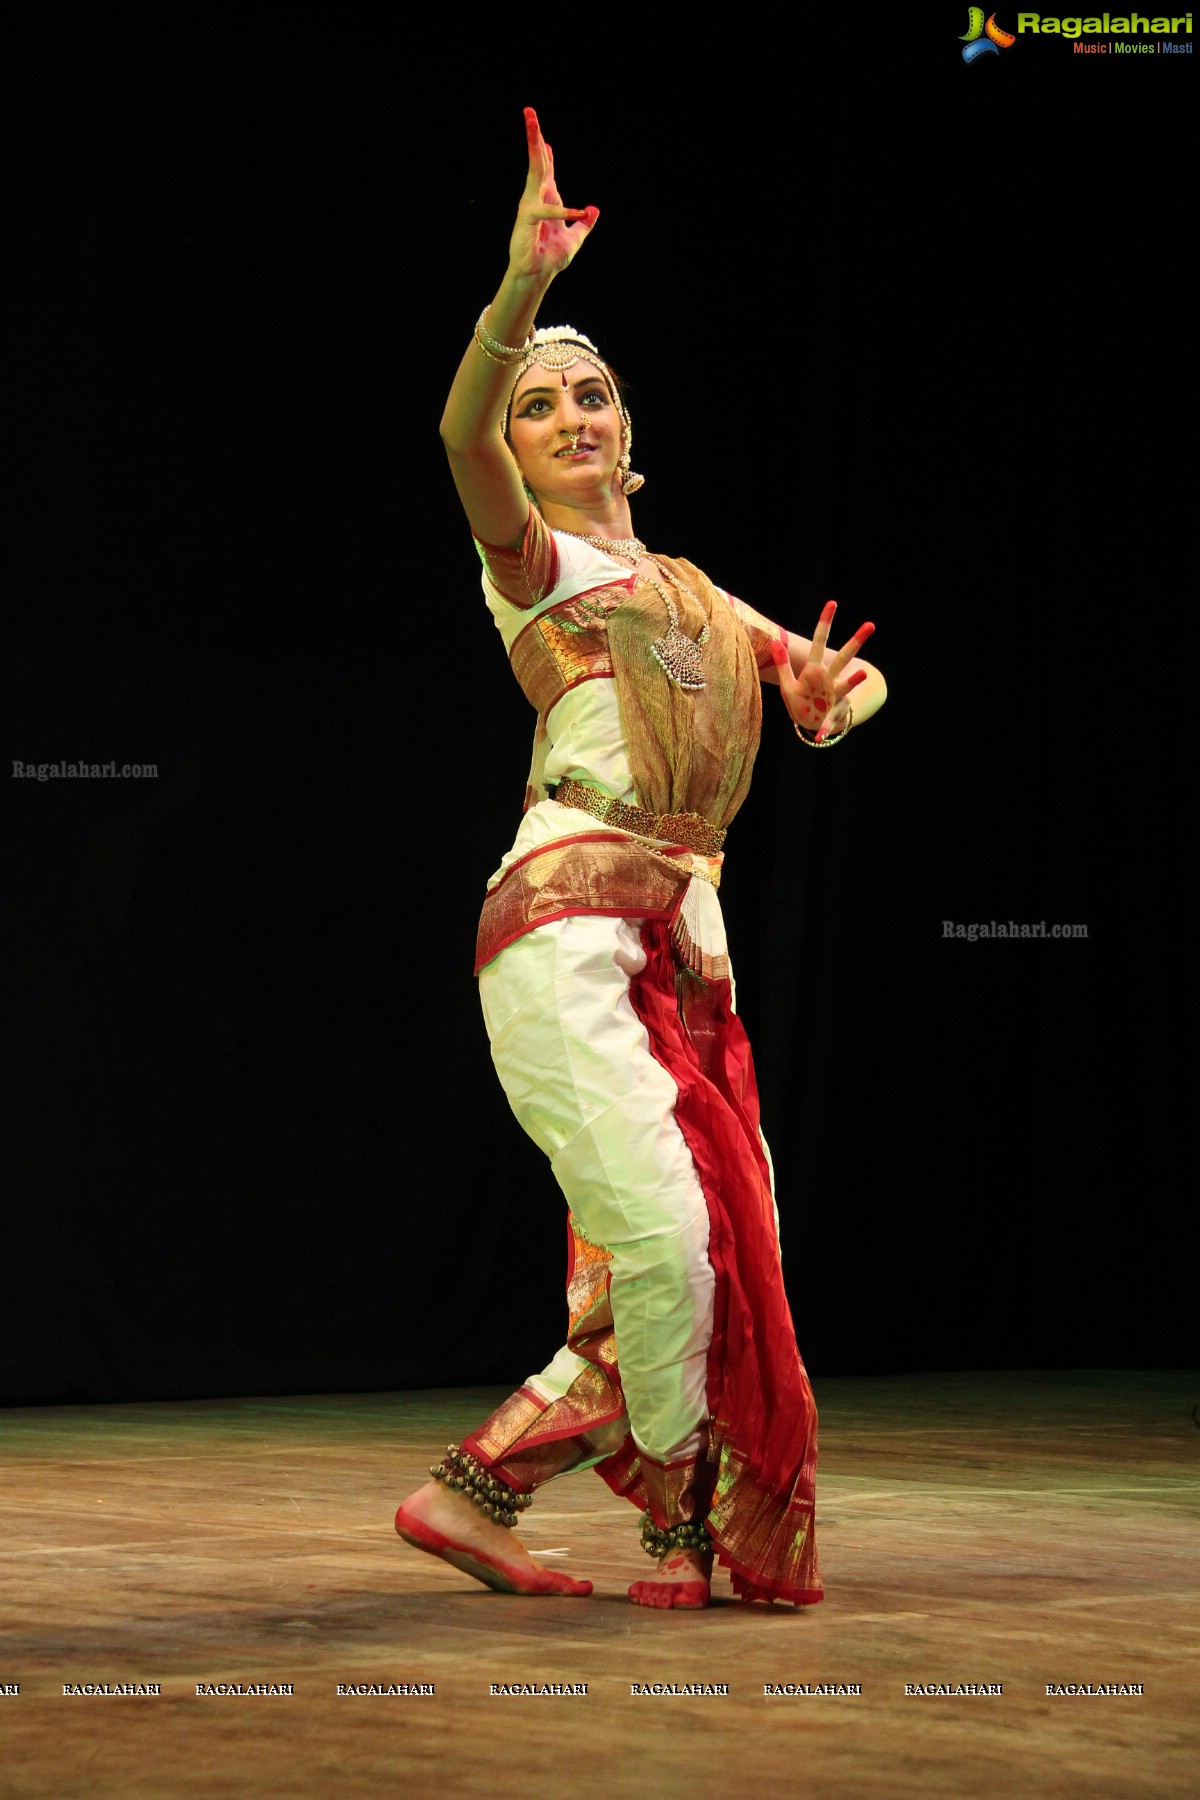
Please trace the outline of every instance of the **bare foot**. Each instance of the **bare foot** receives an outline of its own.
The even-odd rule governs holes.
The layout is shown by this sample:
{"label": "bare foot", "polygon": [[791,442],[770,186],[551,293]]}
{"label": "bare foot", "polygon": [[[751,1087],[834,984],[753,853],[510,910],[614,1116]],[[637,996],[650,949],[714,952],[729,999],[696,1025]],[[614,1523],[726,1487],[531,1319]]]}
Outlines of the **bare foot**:
{"label": "bare foot", "polygon": [[712,1562],[712,1555],[690,1550],[671,1551],[659,1561],[654,1579],[634,1582],[628,1589],[628,1597],[634,1604],[662,1609],[700,1609],[709,1605]]}
{"label": "bare foot", "polygon": [[592,1583],[540,1568],[511,1529],[486,1517],[464,1494],[432,1479],[401,1505],[396,1514],[395,1529],[408,1544],[435,1555],[495,1590],[513,1594],[586,1596],[592,1592]]}

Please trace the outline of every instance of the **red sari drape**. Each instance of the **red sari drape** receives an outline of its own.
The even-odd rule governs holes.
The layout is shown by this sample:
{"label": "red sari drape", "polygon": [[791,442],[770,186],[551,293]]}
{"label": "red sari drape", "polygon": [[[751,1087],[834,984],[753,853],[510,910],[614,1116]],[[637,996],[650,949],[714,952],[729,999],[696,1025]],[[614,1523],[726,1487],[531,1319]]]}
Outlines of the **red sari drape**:
{"label": "red sari drape", "polygon": [[709,1210],[709,1253],[716,1278],[714,1327],[708,1362],[709,1460],[717,1471],[707,1522],[719,1561],[727,1566],[737,1593],[807,1604],[823,1598],[813,1529],[817,1446],[816,1406],[797,1344],[782,1277],[769,1171],[759,1135],[759,1105],[749,1041],[733,1007],[729,980],[703,981],[678,964],[668,924],[646,920],[640,930],[648,965],[631,983],[630,999],[649,1036],[652,1053],[674,1078],[678,1093],[675,1118],[692,1155]]}

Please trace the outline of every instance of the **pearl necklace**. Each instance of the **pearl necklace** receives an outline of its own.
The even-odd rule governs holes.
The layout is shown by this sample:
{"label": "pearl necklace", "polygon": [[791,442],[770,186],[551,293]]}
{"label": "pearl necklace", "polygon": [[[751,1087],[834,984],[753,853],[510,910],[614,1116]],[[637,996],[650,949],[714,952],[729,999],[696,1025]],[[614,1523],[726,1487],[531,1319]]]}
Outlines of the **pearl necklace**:
{"label": "pearl necklace", "polygon": [[[669,592],[654,577],[644,577],[655,589],[666,607],[669,623],[667,632],[650,645],[652,653],[669,679],[684,691],[699,691],[707,686],[702,671],[701,650],[711,635],[707,621],[694,641],[680,630],[677,608]],[[663,577],[699,603],[696,596],[664,568],[656,557],[649,555],[643,542],[637,539],[614,539],[564,530],[564,535],[569,535],[635,566],[643,559],[650,561]]]}

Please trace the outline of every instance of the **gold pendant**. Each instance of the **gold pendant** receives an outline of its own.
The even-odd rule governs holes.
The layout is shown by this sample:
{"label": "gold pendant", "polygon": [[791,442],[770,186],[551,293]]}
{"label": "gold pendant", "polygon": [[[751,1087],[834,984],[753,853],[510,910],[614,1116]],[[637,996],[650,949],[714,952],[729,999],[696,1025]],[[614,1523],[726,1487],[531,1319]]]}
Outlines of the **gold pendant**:
{"label": "gold pendant", "polygon": [[710,628],[706,622],[695,640],[690,640],[679,628],[678,613],[670,594],[656,581],[651,578],[651,582],[666,606],[669,622],[668,630],[663,636],[651,642],[651,651],[670,680],[685,691],[699,691],[706,687],[701,664],[701,648],[709,640]]}
{"label": "gold pendant", "polygon": [[702,671],[701,649],[709,636],[709,628],[706,623],[695,641],[688,639],[673,620],[666,634],[650,644],[652,652],[670,680],[686,692],[702,690],[707,686]]}

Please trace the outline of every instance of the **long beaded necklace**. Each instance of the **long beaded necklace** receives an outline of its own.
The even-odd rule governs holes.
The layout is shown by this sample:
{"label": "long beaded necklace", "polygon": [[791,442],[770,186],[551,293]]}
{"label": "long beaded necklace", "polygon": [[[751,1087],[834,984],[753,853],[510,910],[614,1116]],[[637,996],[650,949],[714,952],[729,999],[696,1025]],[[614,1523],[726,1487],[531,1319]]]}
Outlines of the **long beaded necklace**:
{"label": "long beaded necklace", "polygon": [[[705,688],[701,652],[710,637],[710,626],[705,623],[694,641],[681,630],[676,604],[667,589],[653,577],[643,577],[654,587],[665,605],[669,621],[668,631],[650,645],[651,651],[669,679],[684,691],[699,691]],[[672,583],[699,605],[698,598],[688,586],[663,568],[658,559],[650,554],[641,539],[611,539],[592,534],[565,531],[565,533],[635,566],[644,559],[651,562],[665,580]]]}

